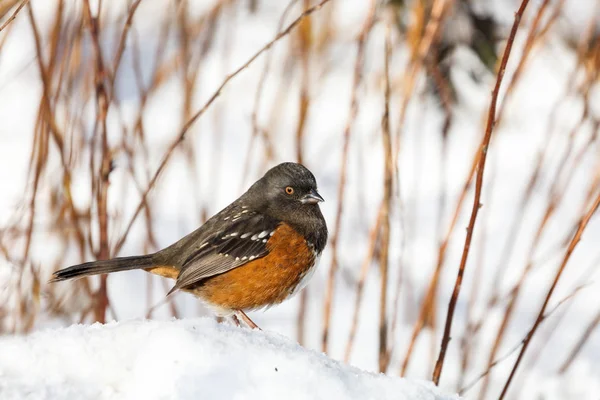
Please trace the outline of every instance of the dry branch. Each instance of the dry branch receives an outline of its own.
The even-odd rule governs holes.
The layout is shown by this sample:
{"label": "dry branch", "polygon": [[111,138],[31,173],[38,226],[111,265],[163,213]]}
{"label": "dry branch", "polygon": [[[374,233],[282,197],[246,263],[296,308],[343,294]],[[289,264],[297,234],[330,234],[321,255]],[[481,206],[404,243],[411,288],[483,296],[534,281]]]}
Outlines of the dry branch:
{"label": "dry branch", "polygon": [[585,330],[581,337],[575,345],[567,358],[561,366],[558,372],[562,374],[568,369],[583,347],[596,328],[600,323],[600,310],[593,319]]}
{"label": "dry branch", "polygon": [[357,285],[355,301],[353,307],[352,320],[348,336],[348,340],[346,345],[344,361],[349,362],[353,346],[359,319],[360,307],[363,297],[364,286],[366,281],[367,275],[374,258],[377,241],[380,230],[383,213],[383,202],[379,207],[378,215],[369,235],[369,244],[368,249],[362,264]]}
{"label": "dry branch", "polygon": [[556,273],[553,281],[546,295],[537,317],[530,331],[530,333],[524,342],[520,352],[500,395],[499,400],[504,398],[521,361],[533,337],[542,321],[549,302],[570,258],[581,238],[588,224],[600,205],[600,192],[591,206],[581,220],[577,229],[567,249],[560,265]]}
{"label": "dry branch", "polygon": [[349,146],[352,128],[357,115],[359,107],[358,98],[358,87],[361,81],[366,41],[373,25],[376,2],[372,1],[369,14],[363,26],[357,42],[357,56],[354,68],[352,92],[350,106],[350,112],[343,133],[342,156],[340,168],[340,174],[337,193],[338,199],[336,214],[331,241],[332,260],[327,280],[323,310],[323,327],[321,347],[323,352],[327,352],[328,346],[329,333],[336,274],[338,267],[338,243],[341,230],[341,222],[344,206],[346,176],[347,174],[347,163]]}
{"label": "dry branch", "polygon": [[449,303],[447,316],[439,355],[432,378],[435,384],[439,384],[439,381],[443,366],[446,352],[449,342],[454,313],[460,291],[469,252],[478,212],[481,207],[480,201],[483,184],[483,178],[487,156],[488,149],[492,135],[496,113],[496,105],[500,87],[507,63],[521,18],[529,0],[523,0],[518,10],[515,14],[515,18],[503,55],[494,89],[492,93],[485,134],[478,151],[480,155],[477,169],[475,192],[472,210],[466,236],[465,243],[453,293]]}
{"label": "dry branch", "polygon": [[384,154],[384,190],[381,215],[382,213],[381,243],[380,260],[380,297],[379,320],[379,372],[386,372],[389,363],[388,352],[388,329],[387,306],[389,250],[390,242],[390,228],[392,193],[394,166],[393,162],[392,143],[390,129],[390,91],[389,68],[391,53],[391,29],[388,23],[386,25],[384,64],[385,83],[384,98],[384,112],[382,120],[382,139]]}
{"label": "dry branch", "polygon": [[[18,7],[15,10],[11,15],[0,27],[0,32],[6,28],[16,17],[23,7],[29,3],[29,0],[22,0]],[[7,5],[9,8],[13,6],[18,1],[9,1]]]}

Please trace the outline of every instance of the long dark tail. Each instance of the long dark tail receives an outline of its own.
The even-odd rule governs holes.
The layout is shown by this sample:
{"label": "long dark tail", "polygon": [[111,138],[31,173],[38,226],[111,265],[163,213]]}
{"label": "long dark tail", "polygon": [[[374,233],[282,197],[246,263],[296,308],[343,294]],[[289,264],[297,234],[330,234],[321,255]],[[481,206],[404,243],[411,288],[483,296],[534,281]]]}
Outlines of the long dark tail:
{"label": "long dark tail", "polygon": [[154,266],[153,255],[145,255],[141,256],[121,257],[108,260],[94,261],[72,266],[55,272],[50,282],[54,282],[93,275],[147,268]]}

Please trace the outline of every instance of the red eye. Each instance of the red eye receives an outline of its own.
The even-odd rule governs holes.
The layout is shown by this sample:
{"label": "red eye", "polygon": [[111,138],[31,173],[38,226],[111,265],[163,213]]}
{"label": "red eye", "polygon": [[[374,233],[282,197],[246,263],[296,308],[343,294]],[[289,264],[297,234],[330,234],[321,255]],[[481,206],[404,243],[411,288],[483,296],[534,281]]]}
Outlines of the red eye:
{"label": "red eye", "polygon": [[285,188],[285,190],[286,194],[291,195],[294,193],[294,189],[291,187],[289,186]]}

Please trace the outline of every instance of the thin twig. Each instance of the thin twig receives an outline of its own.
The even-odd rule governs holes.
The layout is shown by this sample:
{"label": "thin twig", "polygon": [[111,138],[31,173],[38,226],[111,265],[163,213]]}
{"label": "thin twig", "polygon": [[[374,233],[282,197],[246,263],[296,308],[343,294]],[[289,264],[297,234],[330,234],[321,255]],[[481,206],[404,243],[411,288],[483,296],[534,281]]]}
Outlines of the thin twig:
{"label": "thin twig", "polygon": [[536,38],[537,39],[538,27],[541,22],[547,8],[549,4],[550,0],[543,0],[537,12],[529,29],[526,41],[520,58],[516,68],[508,83],[505,97],[498,111],[496,118],[496,123],[500,123],[509,98],[512,94],[514,89],[519,81],[525,66],[528,60]]}
{"label": "thin twig", "polygon": [[327,352],[328,346],[329,331],[334,293],[336,273],[339,265],[338,256],[338,243],[341,230],[341,221],[344,207],[348,152],[352,129],[355,120],[358,113],[359,106],[358,99],[358,87],[362,79],[362,71],[364,60],[364,49],[366,40],[373,24],[374,18],[375,1],[372,1],[370,12],[358,38],[358,45],[357,56],[354,70],[352,91],[350,105],[350,112],[343,133],[342,152],[340,176],[338,185],[336,218],[332,232],[331,244],[332,260],[327,280],[324,303],[322,341],[321,346],[322,352]]}
{"label": "thin twig", "polygon": [[380,262],[380,292],[379,327],[379,372],[386,372],[389,363],[388,354],[388,332],[387,301],[388,283],[390,232],[390,223],[393,177],[394,169],[389,115],[390,109],[390,91],[389,68],[391,49],[391,28],[389,24],[386,24],[384,63],[385,84],[384,97],[384,112],[382,120],[382,140],[384,152],[384,192],[383,197],[381,239]]}
{"label": "thin twig", "polygon": [[23,0],[15,10],[11,16],[0,26],[0,32],[6,28],[16,17],[23,7],[29,3],[29,0]]}
{"label": "thin twig", "polygon": [[[96,129],[100,128],[101,152],[101,162],[98,174],[96,200],[99,228],[99,250],[96,257],[100,260],[104,260],[110,258],[110,252],[108,240],[108,198],[109,176],[112,164],[107,137],[107,125],[106,121],[109,104],[107,89],[105,85],[106,72],[100,44],[99,18],[92,15],[89,0],[86,0],[83,7],[90,31],[94,50],[95,62],[94,76],[96,93],[96,121],[93,136],[96,136]],[[96,304],[94,308],[94,314],[96,321],[103,323],[106,317],[106,310],[109,306],[107,291],[107,275],[101,275],[100,280],[100,286],[96,294]],[[97,15],[100,15],[100,8]]]}
{"label": "thin twig", "polygon": [[141,0],[136,0],[130,7],[127,16],[123,29],[120,36],[119,42],[113,63],[113,67],[110,82],[111,96],[114,92],[114,86],[116,78],[123,54],[124,54],[127,37],[132,24],[133,18]]}
{"label": "thin twig", "polygon": [[530,331],[530,333],[524,342],[520,352],[500,395],[499,400],[502,400],[505,396],[521,361],[531,341],[531,339],[536,332],[543,319],[545,311],[552,295],[561,277],[570,258],[581,238],[586,227],[600,205],[600,192],[596,197],[593,203],[587,212],[583,217],[566,251],[562,261],[557,271],[553,281],[547,293],[544,301],[541,307],[537,317]]}
{"label": "thin twig", "polygon": [[381,203],[375,223],[372,228],[369,235],[369,246],[361,267],[361,269],[356,290],[356,295],[353,307],[353,315],[345,351],[344,361],[349,362],[358,325],[360,306],[362,302],[364,287],[366,281],[367,275],[374,258],[377,241],[380,230],[382,218],[383,205]]}
{"label": "thin twig", "polygon": [[433,382],[438,385],[443,366],[447,348],[450,340],[450,336],[454,313],[460,291],[469,252],[478,212],[481,207],[480,201],[483,183],[483,178],[487,156],[488,148],[492,135],[496,113],[496,107],[499,91],[513,43],[521,18],[529,0],[523,0],[519,9],[515,14],[515,19],[504,52],[498,73],[496,83],[492,95],[489,110],[485,135],[478,150],[480,154],[476,177],[475,192],[472,210],[461,260],[452,296],[449,303],[447,316],[438,359],[435,366],[432,378]]}
{"label": "thin twig", "polygon": [[[502,356],[496,359],[481,373],[466,385],[460,388],[459,395],[463,395],[478,383],[479,381],[490,373],[492,369],[502,362],[510,357],[513,353],[519,349],[519,348],[532,333],[530,329],[525,336],[515,345]],[[552,309],[545,313],[542,320],[545,320],[555,313],[563,304],[572,299],[583,289],[590,285],[582,285],[577,287],[568,295],[559,301]]]}
{"label": "thin twig", "polygon": [[559,372],[561,374],[565,373],[579,353],[593,332],[600,323],[600,310],[594,318],[587,327],[579,340],[575,345],[567,358],[560,367]]}
{"label": "thin twig", "polygon": [[[574,127],[569,136],[567,147],[560,161],[551,185],[550,192],[550,199],[544,214],[535,234],[527,259],[526,265],[517,282],[510,291],[510,298],[498,330],[488,358],[488,363],[491,363],[495,358],[513,313],[525,281],[533,269],[534,265],[533,258],[545,230],[567,191],[566,189],[585,151],[591,147],[586,146],[582,147],[582,151],[575,157],[574,166],[565,170],[568,174],[563,183],[563,179],[560,179],[565,169],[566,163],[573,149],[575,135],[581,131],[581,127],[586,120],[588,113],[586,107],[578,124]],[[490,376],[486,376],[480,391],[479,399],[484,399],[488,388]],[[490,306],[497,300],[494,298],[490,298]],[[530,187],[527,188],[529,194]]]}

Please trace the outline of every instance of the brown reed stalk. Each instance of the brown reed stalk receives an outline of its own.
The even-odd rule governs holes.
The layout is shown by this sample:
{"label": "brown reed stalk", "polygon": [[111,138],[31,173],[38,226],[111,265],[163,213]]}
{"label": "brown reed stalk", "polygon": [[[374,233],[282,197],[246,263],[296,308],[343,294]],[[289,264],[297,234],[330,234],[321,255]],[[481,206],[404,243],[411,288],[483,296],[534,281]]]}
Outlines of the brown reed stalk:
{"label": "brown reed stalk", "polygon": [[[582,216],[585,213],[587,205],[593,200],[594,193],[600,186],[600,168],[598,168],[599,164],[596,168],[597,172],[589,188],[581,213]],[[541,353],[541,349],[544,344],[540,344],[537,353],[532,354],[533,359],[537,359]],[[568,235],[571,237],[576,230],[579,223],[567,232],[572,232]],[[587,149],[589,145],[583,147],[580,152],[580,156]],[[598,126],[596,126],[596,129],[592,135],[592,139],[593,138],[597,137],[597,130]],[[581,284],[573,293],[576,293],[580,288],[585,287],[585,284]],[[565,248],[568,245],[569,239],[564,245]],[[516,284],[516,288],[520,288],[520,284]],[[564,187],[568,186],[568,179],[567,181]],[[579,163],[575,162],[573,163],[576,165]],[[571,168],[570,170],[575,170],[575,168]],[[547,343],[548,338],[547,336],[546,341]],[[560,246],[562,249],[563,245]],[[598,123],[595,124],[598,125]],[[578,157],[575,158],[578,159]]]}
{"label": "brown reed stalk", "polygon": [[[590,220],[600,205],[600,192],[596,197],[588,211],[582,217],[578,226],[577,230],[573,236],[560,265],[555,275],[553,282],[548,290],[543,303],[538,313],[538,315],[530,331],[530,333],[524,341],[522,347],[505,384],[500,395],[499,400],[504,399],[517,370],[530,343],[532,338],[535,334],[542,320],[550,299],[561,277],[570,258],[581,238]],[[595,189],[597,190],[597,184]]]}
{"label": "brown reed stalk", "polygon": [[541,37],[546,37],[546,34],[555,23],[562,14],[562,8],[564,4],[565,0],[558,0],[555,5],[554,9],[551,15],[547,19],[546,23],[540,28],[538,36]]}
{"label": "brown reed stalk", "polygon": [[[461,355],[460,373],[457,382],[457,390],[463,386],[467,371],[470,365],[472,352],[476,345],[479,326],[472,322],[472,317],[474,310],[479,298],[482,278],[485,262],[486,246],[488,240],[490,213],[484,213],[483,217],[481,233],[479,236],[479,245],[478,258],[474,268],[471,289],[467,302],[467,306],[465,318],[466,324],[465,332],[460,340]],[[489,207],[488,209],[492,210],[492,203],[495,186],[497,165],[493,165],[494,169],[492,169],[489,180],[489,190],[487,193],[488,198],[485,204]]]}
{"label": "brown reed stalk", "polygon": [[[99,227],[99,247],[96,259],[103,260],[110,258],[110,251],[108,235],[108,207],[107,203],[109,184],[109,175],[112,169],[112,157],[108,145],[106,120],[109,104],[108,93],[105,81],[107,76],[100,41],[100,27],[101,3],[99,3],[98,15],[93,17],[89,0],[85,0],[83,7],[91,37],[94,51],[94,78],[96,101],[96,122],[94,128],[93,136],[100,135],[101,153],[101,158],[97,181],[96,202]],[[96,321],[104,323],[109,302],[106,283],[107,275],[100,275],[100,286],[95,295],[94,317]]]}
{"label": "brown reed stalk", "polygon": [[[40,36],[30,2],[23,2],[20,7],[27,5],[28,15],[34,38],[35,48],[43,84],[43,88],[34,130],[34,137],[29,166],[29,177],[33,176],[32,192],[29,207],[30,211],[25,233],[25,242],[22,259],[18,264],[21,270],[16,287],[18,301],[17,301],[12,331],[16,332],[21,321],[20,327],[21,331],[28,331],[32,326],[37,314],[37,309],[39,304],[40,280],[39,270],[32,265],[29,259],[34,227],[34,223],[37,210],[37,201],[41,179],[47,163],[50,151],[49,146],[51,135],[57,131],[52,129],[52,124],[45,123],[49,118],[51,103],[50,90],[44,65]],[[29,267],[29,273],[33,280],[30,290],[34,302],[33,307],[29,300],[23,296],[24,289],[22,285],[26,267]],[[54,54],[56,47],[56,41],[51,41],[50,46],[50,57]],[[59,7],[56,17],[60,22],[61,3]],[[59,149],[61,144],[59,139]]]}
{"label": "brown reed stalk", "polygon": [[[593,332],[595,328],[600,322],[600,311],[592,320],[572,349],[568,356],[559,369],[559,374],[564,374],[570,366],[581,350]],[[596,167],[597,172],[592,185],[590,185],[590,189],[587,195],[587,202],[589,202],[593,193],[593,188],[600,186],[600,167]],[[583,276],[585,277],[590,274],[597,264],[596,260],[594,260],[589,268]],[[598,133],[597,129],[595,133]],[[598,165],[600,166],[600,161]]]}
{"label": "brown reed stalk", "polygon": [[[477,152],[475,158],[472,163],[471,168],[460,195],[448,229],[438,248],[436,265],[421,306],[418,317],[414,325],[408,347],[399,372],[400,376],[404,376],[407,370],[418,337],[425,326],[433,326],[435,322],[435,312],[436,296],[439,280],[444,263],[449,241],[453,232],[468,191],[474,177],[481,153]],[[442,0],[438,0],[434,3],[431,13],[431,18],[427,25],[425,35],[420,43],[418,54],[415,58],[418,63],[409,70],[405,79],[408,83],[401,108],[396,154],[399,150],[399,137],[409,99],[412,92],[415,78],[420,68],[420,64],[425,60],[437,38],[439,30],[447,9],[453,5],[450,1],[448,5]],[[449,95],[444,85],[435,72],[435,66],[429,68],[433,71],[434,80],[440,87],[444,106],[447,107]],[[451,124],[451,114],[447,112],[444,124],[443,133],[448,132]]]}
{"label": "brown reed stalk", "polygon": [[111,94],[114,93],[114,87],[119,68],[121,64],[122,57],[124,53],[128,34],[131,28],[134,15],[137,10],[141,0],[135,0],[129,8],[123,29],[122,28],[114,58],[113,63],[112,71],[107,71],[108,74],[110,74],[110,88]]}
{"label": "brown reed stalk", "polygon": [[[531,328],[523,338],[503,355],[492,362],[484,371],[479,374],[467,384],[461,387],[458,391],[459,395],[462,396],[479,382],[483,378],[490,374],[491,370],[514,354],[523,344],[527,338],[531,336],[532,333]],[[562,299],[550,310],[543,315],[542,322],[551,316],[566,303],[573,299],[580,291],[586,287],[586,285],[582,285],[577,287],[568,295]]]}
{"label": "brown reed stalk", "polygon": [[[23,253],[23,260],[28,260],[34,227],[37,199],[41,176],[48,157],[49,131],[57,132],[56,123],[50,123],[50,128],[45,126],[41,121],[54,121],[51,115],[51,109],[49,91],[49,84],[43,60],[43,53],[41,47],[41,39],[33,13],[31,3],[26,3],[27,7],[28,15],[33,34],[43,86],[43,96],[40,103],[35,129],[34,143],[31,155],[29,169],[33,176],[32,193],[29,205],[30,215],[25,236],[25,243]],[[62,142],[58,142],[60,148]]]}
{"label": "brown reed stalk", "polygon": [[[515,217],[512,222],[506,242],[501,253],[501,257],[495,269],[494,282],[502,282],[505,269],[504,267],[508,264],[518,237],[518,233],[526,211],[539,180],[542,172],[542,168],[546,160],[548,148],[554,136],[550,136],[547,140],[544,140],[542,146],[537,155],[534,171],[531,175],[524,193],[519,203],[519,208]],[[547,125],[549,130],[557,136],[558,130],[552,129],[557,123],[558,111],[563,103],[564,99],[568,98],[570,93],[576,91],[575,86],[576,79],[580,70],[580,64],[576,64],[566,81],[565,92],[563,95],[559,96],[560,100],[555,103],[550,114],[550,120]],[[592,31],[590,23],[586,29],[586,33],[582,38],[578,46],[578,58],[582,60],[584,51],[584,44],[590,40]],[[486,307],[490,309],[497,303],[499,296],[500,285],[494,285]]]}
{"label": "brown reed stalk", "polygon": [[323,308],[323,325],[321,346],[322,352],[327,352],[328,348],[329,333],[336,274],[339,266],[338,255],[338,243],[341,230],[341,223],[343,212],[345,196],[345,187],[347,171],[347,163],[349,146],[351,135],[353,125],[359,110],[358,93],[358,87],[362,78],[362,71],[364,60],[364,50],[366,45],[366,41],[373,25],[375,9],[375,1],[372,0],[370,10],[365,22],[357,39],[357,56],[354,68],[352,91],[350,105],[350,112],[343,132],[342,153],[340,173],[337,195],[338,200],[334,225],[332,232],[331,245],[332,260],[327,280]]}
{"label": "brown reed stalk", "polygon": [[500,106],[496,120],[496,123],[500,123],[504,114],[504,110],[506,105],[522,75],[523,70],[531,54],[531,51],[536,40],[539,36],[538,27],[540,24],[548,7],[550,0],[543,0],[538,10],[528,31],[528,33],[522,53],[521,57],[519,59],[518,64],[509,80],[505,94],[505,98]]}
{"label": "brown reed stalk", "polygon": [[5,17],[9,12],[20,0],[4,0],[0,5],[0,19]]}
{"label": "brown reed stalk", "polygon": [[457,222],[472,181],[482,152],[477,151],[466,180],[458,200],[450,223],[445,236],[438,249],[436,266],[428,287],[416,321],[413,328],[408,348],[400,368],[400,376],[404,376],[407,370],[414,348],[417,339],[422,330],[426,325],[427,320],[432,318],[432,310],[435,305],[435,295],[445,258],[450,239]]}
{"label": "brown reed stalk", "polygon": [[[447,81],[443,76],[438,65],[439,61],[436,47],[432,46],[430,54],[425,61],[426,67],[428,72],[432,77],[438,91],[444,113],[444,120],[441,133],[440,166],[439,172],[441,195],[439,196],[437,220],[438,246],[441,246],[444,240],[443,233],[444,210],[445,210],[447,199],[444,182],[446,175],[448,156],[448,137],[452,122],[453,117],[452,106],[452,91]],[[430,312],[434,309],[438,277],[435,278],[436,285],[431,286],[433,290],[429,299],[426,324],[430,326],[432,330],[435,330],[435,312]],[[432,334],[431,339],[431,353],[433,358],[435,352],[435,338]],[[440,263],[436,265],[436,271],[440,272],[443,265]]]}
{"label": "brown reed stalk", "polygon": [[[415,2],[415,19],[407,35],[407,40],[411,50],[411,58],[403,79],[403,97],[400,107],[400,115],[396,135],[394,154],[395,158],[394,165],[398,165],[401,139],[407,109],[412,96],[417,76],[424,63],[431,66],[435,63],[426,63],[427,57],[437,41],[440,29],[443,24],[447,9],[452,6],[454,0],[435,0],[432,6],[427,23],[425,23],[426,15],[425,2]],[[409,345],[400,368],[400,377],[405,375],[416,341],[421,331],[426,325],[433,326],[435,319],[433,307],[438,278],[442,265],[441,261],[445,253],[446,246],[440,245],[440,253],[442,257],[438,257],[438,265],[430,282],[429,287],[422,303],[417,320],[414,325]],[[441,88],[442,100],[446,99],[445,85],[437,85]],[[472,178],[470,176],[463,192],[462,197],[466,196],[466,192]],[[450,126],[450,119],[448,119],[443,130],[446,131]],[[458,218],[458,213],[463,201],[459,199],[459,205],[455,216]],[[415,179],[415,192],[419,182]],[[438,78],[433,81],[439,83]]]}
{"label": "brown reed stalk", "polygon": [[496,105],[499,91],[513,43],[521,18],[529,0],[523,0],[518,10],[515,14],[514,22],[509,35],[497,76],[496,84],[492,93],[485,134],[478,151],[481,155],[479,159],[475,184],[475,192],[472,210],[464,246],[463,252],[452,296],[449,303],[447,316],[438,359],[435,366],[432,378],[433,382],[438,385],[443,366],[446,352],[450,339],[450,335],[456,303],[459,295],[468,257],[473,233],[479,209],[481,208],[480,200],[483,184],[483,178],[487,156],[488,149],[492,135],[496,112]]}
{"label": "brown reed stalk", "polygon": [[581,351],[585,344],[588,340],[596,328],[600,323],[600,310],[586,328],[580,338],[573,347],[571,351],[568,356],[559,369],[559,374],[564,374]]}
{"label": "brown reed stalk", "polygon": [[348,336],[348,340],[346,344],[344,360],[346,363],[349,362],[353,347],[359,319],[360,307],[362,303],[364,287],[369,270],[373,262],[376,248],[381,228],[381,224],[383,217],[383,203],[380,204],[375,223],[370,230],[369,237],[369,244],[368,249],[362,264],[356,289],[355,301],[353,307],[352,320]]}
{"label": "brown reed stalk", "polygon": [[[61,42],[61,30],[65,28],[64,11],[64,0],[58,0],[55,18],[50,35],[50,51],[48,55],[48,64],[44,65],[44,56],[42,50],[42,41],[32,14],[30,14],[30,22],[34,35],[37,59],[42,83],[42,102],[44,123],[49,127],[50,135],[58,149],[62,167],[62,195],[65,202],[65,212],[67,216],[70,229],[73,233],[82,262],[85,256],[86,241],[82,222],[85,217],[77,209],[74,204],[71,190],[72,178],[71,170],[72,154],[75,144],[67,143],[65,134],[55,121],[55,113],[53,109],[60,100],[60,95],[63,90],[70,91],[69,84],[72,64],[69,62],[72,55],[77,53],[77,46],[65,45],[68,50],[66,54],[62,56],[59,67],[57,64]],[[57,67],[59,76],[54,95],[52,95],[52,79]],[[81,280],[79,284],[83,287],[85,293],[91,296],[91,291],[87,280]],[[71,153],[67,153],[69,145]],[[65,242],[68,237],[62,238]]]}
{"label": "brown reed stalk", "polygon": [[[545,348],[553,337],[555,333],[559,331],[559,325],[565,320],[565,316],[568,314],[570,306],[572,306],[572,302],[563,308],[560,314],[552,319],[544,329],[543,335],[539,336],[536,342],[536,346],[532,347],[530,354],[530,356],[525,364],[526,368],[523,369],[523,373],[520,378],[515,384],[517,390],[522,387],[533,371],[540,358],[544,353]],[[575,293],[589,285],[583,285],[576,288]]]}
{"label": "brown reed stalk", "polygon": [[[497,333],[488,358],[488,366],[495,358],[498,350],[502,342],[513,313],[524,283],[534,266],[533,257],[542,237],[544,231],[565,194],[566,190],[576,168],[568,168],[564,185],[560,175],[565,169],[566,163],[573,149],[575,135],[580,132],[583,124],[588,117],[587,107],[585,107],[581,119],[573,129],[569,136],[569,142],[557,169],[550,190],[550,200],[536,232],[528,256],[526,265],[517,283],[510,292],[510,298]],[[486,395],[490,379],[488,374],[485,378],[478,398],[483,399]],[[583,159],[583,152],[575,160],[575,167]],[[583,151],[587,150],[587,147],[582,147]]]}
{"label": "brown reed stalk", "polygon": [[391,55],[391,27],[386,23],[384,74],[385,85],[384,96],[384,113],[382,119],[382,139],[384,154],[384,190],[382,206],[382,220],[379,263],[380,265],[380,296],[379,319],[379,372],[386,372],[389,363],[388,350],[388,327],[387,304],[389,260],[390,228],[393,177],[394,169],[391,137],[390,130],[390,91],[389,66]]}
{"label": "brown reed stalk", "polygon": [[[11,15],[0,27],[0,32],[6,28],[16,17],[23,7],[29,3],[29,0],[22,0],[21,2],[15,10]],[[16,4],[18,0],[16,1],[7,1],[7,7],[11,8]]]}
{"label": "brown reed stalk", "polygon": [[[412,55],[412,59],[403,79],[403,99],[401,103],[400,110],[399,127],[403,126],[408,105],[412,96],[417,77],[432,47],[437,41],[440,28],[443,24],[443,20],[449,7],[454,3],[454,0],[434,0],[431,10],[430,17],[426,25],[423,34],[419,25],[416,30],[418,37],[417,41],[418,45]],[[394,152],[396,159],[399,151],[399,136],[396,140],[396,148]],[[424,17],[415,19],[417,24],[421,23]],[[415,7],[422,7],[421,1],[416,3]],[[396,132],[400,133],[401,128]]]}

